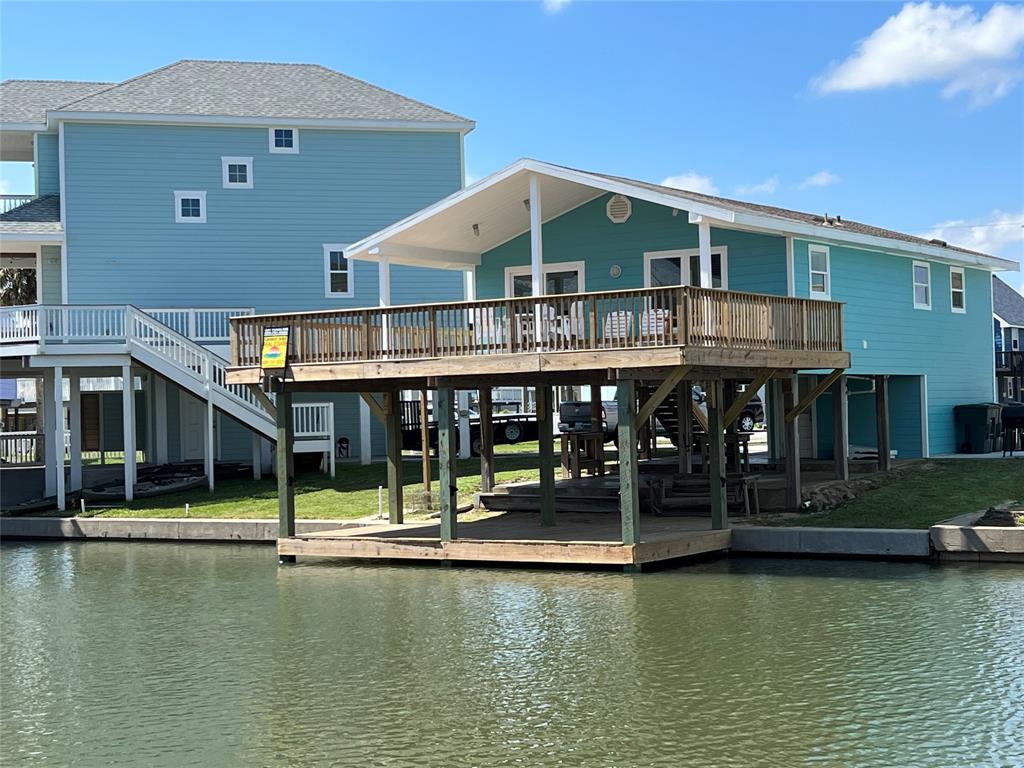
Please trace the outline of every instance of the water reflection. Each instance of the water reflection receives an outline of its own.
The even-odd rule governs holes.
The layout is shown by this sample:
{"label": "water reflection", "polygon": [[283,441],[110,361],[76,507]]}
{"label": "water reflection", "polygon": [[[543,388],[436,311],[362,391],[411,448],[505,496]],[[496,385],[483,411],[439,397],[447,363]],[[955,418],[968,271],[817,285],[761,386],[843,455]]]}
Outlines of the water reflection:
{"label": "water reflection", "polygon": [[5,546],[2,551],[0,676],[4,705],[0,733],[6,762],[27,765],[540,765],[1009,765],[1023,761],[1024,671],[1019,648],[1024,632],[1024,569],[780,560],[722,560],[635,577],[615,573],[306,564],[279,569],[269,547],[89,543]]}

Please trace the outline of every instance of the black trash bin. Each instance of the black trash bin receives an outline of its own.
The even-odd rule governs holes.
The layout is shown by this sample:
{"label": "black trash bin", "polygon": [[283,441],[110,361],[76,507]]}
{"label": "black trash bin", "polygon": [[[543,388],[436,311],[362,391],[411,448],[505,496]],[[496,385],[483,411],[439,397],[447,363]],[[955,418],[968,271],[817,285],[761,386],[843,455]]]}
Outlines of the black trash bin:
{"label": "black trash bin", "polygon": [[978,403],[955,406],[954,411],[957,452],[978,454],[995,452],[1001,450],[1002,434],[1001,405],[996,403]]}

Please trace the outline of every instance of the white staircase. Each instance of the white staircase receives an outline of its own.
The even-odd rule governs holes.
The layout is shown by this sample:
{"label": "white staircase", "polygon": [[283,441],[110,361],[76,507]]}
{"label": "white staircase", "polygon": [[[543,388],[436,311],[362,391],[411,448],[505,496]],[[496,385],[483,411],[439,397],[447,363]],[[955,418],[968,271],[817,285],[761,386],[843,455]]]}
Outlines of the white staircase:
{"label": "white staircase", "polygon": [[[276,438],[275,421],[248,387],[225,384],[225,375],[228,361],[132,305],[91,306],[69,305],[37,305],[24,307],[0,308],[0,348],[36,344],[40,354],[127,352],[137,362],[175,383],[198,398],[269,439]],[[208,310],[225,315],[230,310]]]}

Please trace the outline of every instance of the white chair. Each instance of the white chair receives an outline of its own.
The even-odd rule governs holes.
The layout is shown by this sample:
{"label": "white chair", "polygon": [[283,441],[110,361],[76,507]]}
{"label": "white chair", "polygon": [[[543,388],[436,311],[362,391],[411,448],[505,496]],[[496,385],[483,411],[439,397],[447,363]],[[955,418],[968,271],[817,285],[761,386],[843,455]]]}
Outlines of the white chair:
{"label": "white chair", "polygon": [[625,344],[632,336],[633,314],[628,311],[615,311],[607,314],[604,323],[603,339],[605,346],[612,346]]}
{"label": "white chair", "polygon": [[651,343],[665,343],[667,336],[667,331],[669,315],[669,310],[662,308],[656,308],[644,311],[641,316],[641,336],[642,342]]}

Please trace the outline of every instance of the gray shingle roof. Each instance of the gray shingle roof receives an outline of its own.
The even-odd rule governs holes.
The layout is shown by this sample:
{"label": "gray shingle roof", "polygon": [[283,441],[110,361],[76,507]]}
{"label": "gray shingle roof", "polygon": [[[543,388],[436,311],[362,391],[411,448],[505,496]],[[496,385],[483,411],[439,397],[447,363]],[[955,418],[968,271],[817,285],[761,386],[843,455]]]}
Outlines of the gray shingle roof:
{"label": "gray shingle roof", "polygon": [[815,214],[742,201],[683,190],[631,179],[586,171],[580,171],[588,174],[624,183],[636,185],[666,194],[719,206],[730,209],[823,227],[828,226],[838,231],[845,231],[921,245],[928,245],[975,256],[991,256],[940,241],[926,239],[913,235],[870,225],[844,218],[838,223],[830,216],[830,223],[826,225],[824,214]]}
{"label": "gray shingle roof", "polygon": [[63,227],[60,220],[60,195],[44,195],[0,215],[0,234],[25,232],[30,233],[51,233],[58,234],[63,232]]}
{"label": "gray shingle roof", "polygon": [[31,80],[7,80],[0,84],[0,123],[46,123],[46,110],[56,109],[71,101],[80,99],[112,85],[107,83],[69,81]]}
{"label": "gray shingle roof", "polygon": [[62,105],[66,111],[196,116],[280,118],[287,119],[448,122],[471,123],[467,119],[318,65],[217,61],[183,60]]}
{"label": "gray shingle roof", "polygon": [[1011,325],[1024,328],[1024,297],[1000,279],[993,276],[993,299],[994,313]]}

